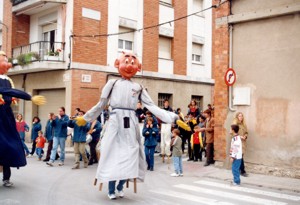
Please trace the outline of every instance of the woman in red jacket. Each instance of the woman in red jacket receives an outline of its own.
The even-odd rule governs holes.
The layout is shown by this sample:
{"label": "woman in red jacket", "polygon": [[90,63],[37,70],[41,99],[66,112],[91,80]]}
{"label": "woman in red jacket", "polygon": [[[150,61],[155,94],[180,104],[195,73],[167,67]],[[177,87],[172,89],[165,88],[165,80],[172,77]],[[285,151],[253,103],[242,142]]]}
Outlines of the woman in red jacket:
{"label": "woman in red jacket", "polygon": [[17,116],[16,123],[16,127],[21,139],[23,146],[23,147],[25,151],[27,157],[29,154],[30,153],[28,148],[26,144],[25,143],[25,132],[28,132],[29,131],[29,127],[23,119],[23,118],[22,114],[18,114]]}

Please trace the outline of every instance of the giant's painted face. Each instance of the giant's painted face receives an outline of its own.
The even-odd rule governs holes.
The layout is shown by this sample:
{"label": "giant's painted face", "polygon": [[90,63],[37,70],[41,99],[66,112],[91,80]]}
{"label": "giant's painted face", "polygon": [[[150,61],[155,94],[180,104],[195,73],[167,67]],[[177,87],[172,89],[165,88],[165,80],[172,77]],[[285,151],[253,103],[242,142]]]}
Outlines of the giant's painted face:
{"label": "giant's painted face", "polygon": [[123,52],[121,56],[117,59],[116,60],[114,66],[119,69],[118,70],[121,76],[124,78],[129,80],[132,77],[139,71],[141,70],[141,65],[135,55],[129,52]]}
{"label": "giant's painted face", "polygon": [[10,62],[9,64],[6,56],[4,52],[2,51],[0,51],[0,75],[4,75],[3,74],[7,73],[8,69],[12,67],[12,65]]}

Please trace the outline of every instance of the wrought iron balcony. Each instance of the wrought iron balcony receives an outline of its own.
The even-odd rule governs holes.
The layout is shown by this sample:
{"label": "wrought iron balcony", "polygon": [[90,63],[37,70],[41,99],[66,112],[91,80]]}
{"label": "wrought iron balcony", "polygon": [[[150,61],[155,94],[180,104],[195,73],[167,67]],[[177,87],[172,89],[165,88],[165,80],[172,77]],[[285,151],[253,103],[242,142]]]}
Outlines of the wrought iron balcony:
{"label": "wrought iron balcony", "polygon": [[65,61],[64,54],[64,50],[65,44],[66,43],[62,42],[39,41],[30,44],[18,47],[13,48],[12,53],[13,60],[12,61],[14,65],[21,65],[21,66],[29,64],[36,61],[46,61],[63,62]]}
{"label": "wrought iron balcony", "polygon": [[23,2],[27,1],[29,0],[11,0],[13,6],[15,6]]}

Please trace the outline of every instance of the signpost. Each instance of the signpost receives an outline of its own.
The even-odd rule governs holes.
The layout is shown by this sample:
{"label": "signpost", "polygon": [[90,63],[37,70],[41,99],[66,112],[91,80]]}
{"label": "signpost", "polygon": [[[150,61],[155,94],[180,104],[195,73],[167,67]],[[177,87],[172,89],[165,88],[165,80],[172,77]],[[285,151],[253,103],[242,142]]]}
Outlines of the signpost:
{"label": "signpost", "polygon": [[228,69],[225,74],[224,78],[225,82],[227,85],[227,86],[231,86],[235,83],[236,79],[236,75],[235,71],[231,68],[228,68]]}

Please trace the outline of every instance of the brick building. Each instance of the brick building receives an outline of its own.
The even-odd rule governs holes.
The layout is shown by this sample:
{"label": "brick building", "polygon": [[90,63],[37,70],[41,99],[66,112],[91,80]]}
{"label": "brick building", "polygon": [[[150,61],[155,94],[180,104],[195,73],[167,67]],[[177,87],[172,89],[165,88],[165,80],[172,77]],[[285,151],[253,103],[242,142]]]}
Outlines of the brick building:
{"label": "brick building", "polygon": [[[44,124],[49,112],[57,112],[58,107],[65,106],[67,114],[73,115],[76,106],[86,111],[98,102],[102,88],[109,79],[119,77],[117,71],[113,66],[115,60],[122,50],[129,50],[134,52],[142,62],[142,71],[133,80],[142,84],[147,88],[154,102],[161,106],[163,99],[168,98],[173,107],[181,107],[183,111],[187,113],[187,106],[191,99],[196,99],[202,109],[212,100],[212,87],[214,83],[211,70],[211,29],[212,9],[172,23],[141,31],[134,31],[140,28],[151,26],[178,18],[211,6],[211,0],[188,0],[184,1],[174,0],[129,0],[125,1],[117,0],[103,0],[99,1],[85,0],[59,0],[55,1],[29,0],[5,0],[3,6],[3,23],[10,29],[1,31],[3,42],[2,49],[5,50],[15,65],[8,73],[15,83],[16,88],[24,90],[32,94],[40,94],[46,96],[48,105],[37,107],[28,102],[21,101],[18,107],[14,107],[15,112],[24,113],[26,122],[30,122],[33,116],[38,115]],[[82,35],[90,35],[120,33],[126,31],[133,31],[127,34],[98,37],[78,37]]]}
{"label": "brick building", "polygon": [[[212,57],[213,77],[215,81],[214,92],[215,114],[215,158],[220,166],[229,167],[229,160],[228,156],[230,139],[229,133],[231,124],[236,113],[243,112],[249,132],[245,159],[247,170],[255,172],[300,178],[300,152],[299,145],[300,129],[298,125],[300,121],[300,71],[298,67],[300,63],[300,1],[287,0],[275,1],[232,0],[223,4],[213,12],[213,52]],[[236,82],[230,89],[224,82],[225,73],[231,66],[237,74]],[[213,4],[220,1],[214,0]]]}

